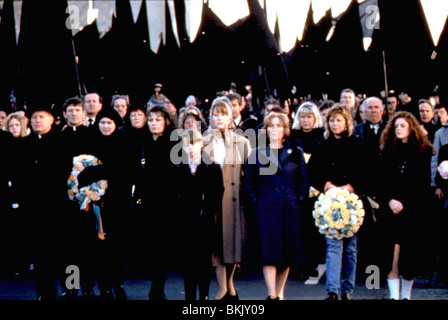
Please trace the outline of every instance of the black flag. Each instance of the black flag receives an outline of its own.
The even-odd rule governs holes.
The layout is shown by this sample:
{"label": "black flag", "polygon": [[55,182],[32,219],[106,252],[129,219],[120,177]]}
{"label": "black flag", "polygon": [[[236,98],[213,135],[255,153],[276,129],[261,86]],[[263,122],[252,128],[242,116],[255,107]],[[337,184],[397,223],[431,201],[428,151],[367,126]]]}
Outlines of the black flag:
{"label": "black flag", "polygon": [[58,109],[67,98],[79,94],[79,85],[73,43],[71,18],[67,9],[67,1],[58,0],[46,1],[23,0],[20,32],[18,44],[19,70],[16,91],[19,105],[26,101],[29,108],[36,104],[50,106],[55,104]]}
{"label": "black flag", "polygon": [[1,45],[0,56],[0,83],[2,84],[0,87],[0,107],[8,112],[12,111],[10,103],[10,96],[13,90],[16,79],[17,71],[17,53],[15,26],[14,13],[13,0],[4,0],[3,7],[1,12],[0,35],[0,41]]}

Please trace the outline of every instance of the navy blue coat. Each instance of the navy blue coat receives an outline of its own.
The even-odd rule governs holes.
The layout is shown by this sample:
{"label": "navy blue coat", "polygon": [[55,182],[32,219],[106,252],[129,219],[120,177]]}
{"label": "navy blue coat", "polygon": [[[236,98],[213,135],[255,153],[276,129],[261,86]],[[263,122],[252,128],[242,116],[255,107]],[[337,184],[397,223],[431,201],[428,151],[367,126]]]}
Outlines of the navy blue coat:
{"label": "navy blue coat", "polygon": [[288,142],[279,151],[278,156],[274,155],[269,147],[259,147],[252,152],[243,169],[242,188],[244,199],[246,206],[254,215],[255,230],[257,231],[257,239],[261,265],[272,265],[285,267],[306,262],[306,257],[303,239],[301,209],[307,199],[310,186],[302,149]]}

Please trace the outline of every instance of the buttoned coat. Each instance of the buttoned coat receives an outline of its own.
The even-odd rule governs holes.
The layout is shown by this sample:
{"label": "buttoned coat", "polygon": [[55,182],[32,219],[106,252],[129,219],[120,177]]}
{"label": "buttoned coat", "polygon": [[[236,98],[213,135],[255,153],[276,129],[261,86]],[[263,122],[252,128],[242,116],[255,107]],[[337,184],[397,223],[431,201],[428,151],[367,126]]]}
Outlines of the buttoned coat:
{"label": "buttoned coat", "polygon": [[[242,261],[243,251],[245,241],[246,229],[246,223],[242,206],[240,199],[240,182],[243,164],[248,157],[251,150],[248,139],[229,130],[220,131],[211,128],[204,132],[204,151],[215,161],[214,141],[220,137],[219,135],[223,134],[225,140],[226,154],[222,170],[224,186],[224,192],[222,202],[222,215],[216,217],[216,221],[218,233],[218,243],[223,243],[215,253],[213,265],[238,263]],[[218,232],[222,229],[222,233]]]}
{"label": "buttoned coat", "polygon": [[245,165],[242,183],[244,198],[254,215],[259,246],[260,264],[265,265],[272,265],[285,267],[306,262],[307,254],[303,241],[303,222],[302,209],[307,199],[310,186],[302,149],[287,141],[282,148],[274,152],[268,147],[262,146],[254,150]]}

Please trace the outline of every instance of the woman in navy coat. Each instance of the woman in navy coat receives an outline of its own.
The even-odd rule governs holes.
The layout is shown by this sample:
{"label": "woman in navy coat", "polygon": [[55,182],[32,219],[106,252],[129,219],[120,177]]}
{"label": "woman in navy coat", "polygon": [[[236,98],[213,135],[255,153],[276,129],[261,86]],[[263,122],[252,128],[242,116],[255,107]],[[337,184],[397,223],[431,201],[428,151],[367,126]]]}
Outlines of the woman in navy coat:
{"label": "woman in navy coat", "polygon": [[306,257],[302,237],[301,209],[307,198],[309,190],[309,184],[305,161],[302,150],[287,140],[289,133],[289,122],[287,116],[281,113],[272,112],[266,119],[264,127],[267,131],[268,145],[261,146],[252,152],[244,167],[242,182],[242,189],[247,206],[254,214],[259,248],[260,262],[263,267],[263,272],[268,291],[268,299],[283,299],[283,292],[291,265],[305,262]]}

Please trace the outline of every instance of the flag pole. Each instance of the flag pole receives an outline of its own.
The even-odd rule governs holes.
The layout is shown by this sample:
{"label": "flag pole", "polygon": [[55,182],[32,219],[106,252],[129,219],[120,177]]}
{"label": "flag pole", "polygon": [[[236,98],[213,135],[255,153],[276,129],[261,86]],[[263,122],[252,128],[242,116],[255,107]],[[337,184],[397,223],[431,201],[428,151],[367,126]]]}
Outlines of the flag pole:
{"label": "flag pole", "polygon": [[73,37],[73,33],[72,32],[71,40],[72,44],[72,48],[75,62],[75,70],[77,79],[78,91],[80,97],[84,96],[83,95],[83,93],[81,81],[79,73],[78,60],[79,59],[76,54],[75,44],[74,41]]}
{"label": "flag pole", "polygon": [[386,119],[388,119],[388,112],[387,108],[389,93],[387,75],[386,56],[384,49],[382,52],[383,68],[384,80],[385,96],[386,102],[385,100],[386,110]]}

